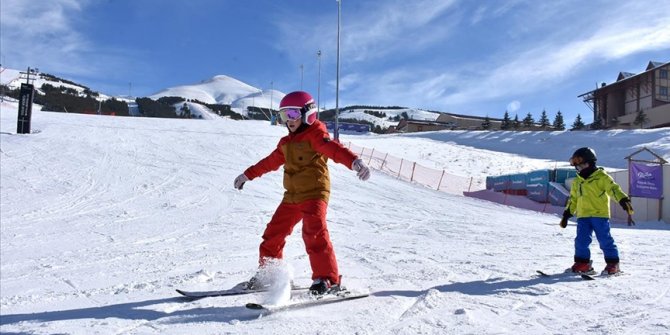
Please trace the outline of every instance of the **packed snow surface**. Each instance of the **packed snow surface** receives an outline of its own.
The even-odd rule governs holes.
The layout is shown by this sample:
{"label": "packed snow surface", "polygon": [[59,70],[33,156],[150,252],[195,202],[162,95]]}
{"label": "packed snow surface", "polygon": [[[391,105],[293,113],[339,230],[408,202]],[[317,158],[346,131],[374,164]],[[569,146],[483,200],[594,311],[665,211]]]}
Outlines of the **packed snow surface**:
{"label": "packed snow surface", "polygon": [[[33,134],[16,135],[17,104],[4,102],[1,111],[1,215],[0,332],[8,334],[567,334],[670,334],[670,233],[667,222],[638,222],[637,226],[614,225],[612,232],[621,253],[623,276],[586,282],[575,276],[536,277],[536,269],[557,274],[572,264],[575,225],[561,230],[558,217],[431,190],[376,171],[368,182],[361,182],[349,168],[330,162],[332,193],[329,208],[329,228],[345,286],[371,294],[369,298],[261,316],[243,306],[248,302],[267,302],[268,296],[261,294],[184,301],[174,289],[201,290],[229,288],[255,274],[262,231],[283,195],[281,170],[247,183],[241,192],[231,187],[236,176],[270,152],[287,129],[259,121],[161,119],[33,112]],[[624,168],[623,157],[646,145],[668,158],[670,132],[666,130],[595,132],[444,132],[404,135],[343,135],[343,140],[416,161],[460,175],[493,175],[564,162],[577,146],[595,144],[600,160],[613,168]],[[288,240],[279,277],[303,285],[311,284],[311,273],[298,226]],[[595,241],[591,248],[595,267],[600,270],[606,265]]]}

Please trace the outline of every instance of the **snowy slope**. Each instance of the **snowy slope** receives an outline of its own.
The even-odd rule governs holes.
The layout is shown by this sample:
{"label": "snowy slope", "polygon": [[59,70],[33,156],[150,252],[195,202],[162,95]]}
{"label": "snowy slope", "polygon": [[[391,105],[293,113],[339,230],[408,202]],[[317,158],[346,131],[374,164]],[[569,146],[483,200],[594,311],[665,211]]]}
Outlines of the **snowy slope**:
{"label": "snowy slope", "polygon": [[[35,89],[39,92],[43,92],[41,90],[42,85],[47,84],[57,87],[61,87],[71,89],[77,92],[81,96],[86,96],[85,87],[65,82],[42,76],[41,73],[36,76],[31,75],[31,79],[30,83],[34,85]],[[20,72],[27,70],[18,70],[0,67],[0,84],[6,85],[12,89],[16,89],[20,88],[22,83],[26,83],[26,78],[21,76]],[[112,97],[99,93],[100,94],[94,98],[98,100],[106,100]],[[118,100],[129,101],[128,99],[118,97],[114,97]]]}
{"label": "snowy slope", "polygon": [[[331,164],[332,194],[329,212],[329,228],[346,286],[371,292],[369,299],[281,313],[259,318],[258,313],[242,307],[248,301],[264,301],[264,296],[225,297],[186,302],[176,296],[174,288],[201,289],[229,287],[254,274],[260,237],[282,194],[281,171],[248,183],[242,192],[232,189],[232,180],[248,166],[269,153],[286,130],[257,121],[133,118],[34,112],[32,135],[16,135],[16,104],[3,103],[0,112],[0,220],[0,332],[28,334],[558,334],[666,334],[670,332],[670,266],[669,231],[666,223],[640,222],[636,228],[616,226],[612,232],[620,247],[624,276],[588,282],[576,278],[548,279],[534,277],[536,268],[557,273],[572,263],[574,224],[560,230],[557,217],[437,192],[377,173],[367,182],[357,180],[354,173],[341,165]],[[309,284],[310,273],[298,226],[287,242],[285,257],[296,283]],[[426,140],[414,135],[389,138],[401,150],[425,153]],[[537,157],[516,151],[518,161],[530,158],[564,160],[566,150],[559,141],[547,141],[557,155]],[[507,157],[494,151],[479,158],[481,166],[506,164]],[[451,138],[451,156],[467,157],[473,149]],[[641,143],[660,141],[640,133],[639,141],[612,143],[630,150]],[[373,137],[343,136],[359,145],[373,142]],[[596,244],[592,248],[596,268],[605,266]]]}
{"label": "snowy slope", "polygon": [[[340,118],[345,119],[349,119],[364,120],[372,123],[376,126],[378,125],[384,129],[398,125],[398,121],[392,121],[392,118],[400,117],[404,114],[408,115],[411,120],[435,121],[439,115],[439,113],[426,111],[412,108],[388,109],[364,108],[354,108],[352,109],[345,109],[340,112]],[[378,117],[365,112],[367,111],[372,112],[383,113],[384,117]]]}
{"label": "snowy slope", "polygon": [[[670,161],[670,127],[650,130],[621,130],[576,132],[572,131],[537,132],[527,131],[446,131],[380,135],[357,136],[355,142],[358,146],[362,146],[421,163],[425,166],[438,169],[445,169],[453,174],[484,177],[488,175],[499,175],[514,172],[527,172],[533,170],[568,166],[568,159],[577,148],[588,146],[594,149],[598,156],[598,164],[610,170],[626,169],[628,161],[624,158],[645,147]],[[656,160],[652,155],[642,152],[636,159]],[[494,154],[497,158],[495,164],[491,164],[491,158]],[[409,141],[415,145],[405,145]]]}

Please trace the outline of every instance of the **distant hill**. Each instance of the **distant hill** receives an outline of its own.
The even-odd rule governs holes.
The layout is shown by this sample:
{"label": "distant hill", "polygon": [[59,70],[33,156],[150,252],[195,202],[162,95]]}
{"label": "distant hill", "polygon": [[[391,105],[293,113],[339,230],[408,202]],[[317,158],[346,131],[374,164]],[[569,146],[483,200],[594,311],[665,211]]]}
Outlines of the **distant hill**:
{"label": "distant hill", "polygon": [[[50,99],[51,103],[46,104],[48,110],[61,112],[90,113],[96,111],[96,101],[104,101],[114,99],[128,105],[120,115],[163,117],[179,117],[209,119],[221,116],[227,116],[237,119],[246,118],[268,120],[270,115],[269,110],[278,110],[280,101],[286,94],[277,90],[263,90],[226,75],[218,75],[194,84],[189,84],[166,88],[146,97],[158,103],[154,103],[144,98],[125,97],[114,97],[96,92],[86,86],[48,74],[41,73],[33,83],[39,95],[45,96],[57,93],[58,99]],[[340,108],[339,115],[341,122],[362,123],[371,125],[373,130],[380,132],[397,124],[400,118],[409,118],[417,120],[433,121],[439,116],[438,112],[403,107],[371,106],[350,106]],[[10,90],[17,90],[26,78],[21,78],[19,70],[0,68],[0,83]],[[335,120],[335,110],[322,110],[321,116],[322,120]],[[90,100],[64,103],[64,99],[73,100],[66,95]],[[89,107],[83,107],[79,105],[92,105]],[[44,101],[41,97],[35,100]],[[119,105],[114,105],[117,110]]]}
{"label": "distant hill", "polygon": [[278,109],[279,103],[286,94],[277,90],[262,90],[247,84],[234,78],[224,75],[218,75],[196,84],[178,86],[164,89],[148,97],[156,100],[162,97],[176,96],[191,100],[195,100],[209,104],[221,104],[230,105],[233,111],[243,115],[247,115],[247,107],[253,106],[265,109]]}

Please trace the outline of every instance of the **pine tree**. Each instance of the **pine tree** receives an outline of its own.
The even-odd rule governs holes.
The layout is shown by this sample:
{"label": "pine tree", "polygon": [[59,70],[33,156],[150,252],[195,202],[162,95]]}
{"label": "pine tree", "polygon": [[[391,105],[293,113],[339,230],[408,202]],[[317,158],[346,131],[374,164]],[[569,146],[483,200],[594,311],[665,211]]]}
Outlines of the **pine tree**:
{"label": "pine tree", "polygon": [[503,120],[502,120],[500,128],[502,130],[507,130],[511,128],[512,126],[511,119],[510,119],[508,111],[506,110],[504,114]]}
{"label": "pine tree", "polygon": [[517,130],[521,127],[521,123],[518,117],[518,114],[515,114],[515,117],[513,121],[512,125],[515,130]]}
{"label": "pine tree", "polygon": [[639,110],[639,111],[633,123],[640,126],[640,128],[644,128],[644,124],[648,122],[648,118],[646,114],[645,114],[643,110]]}
{"label": "pine tree", "polygon": [[584,128],[585,126],[585,124],[583,122],[580,114],[578,114],[572,126],[571,130],[580,130]]}
{"label": "pine tree", "polygon": [[542,129],[546,129],[550,124],[546,111],[547,110],[543,110],[541,114],[540,120],[539,121],[541,130]]}
{"label": "pine tree", "polygon": [[564,120],[562,114],[559,109],[556,115],[552,125],[554,129],[559,130],[565,130],[565,125]]}
{"label": "pine tree", "polygon": [[535,121],[530,112],[529,112],[525,118],[523,120],[523,124],[524,128],[531,128],[535,122]]}
{"label": "pine tree", "polygon": [[490,119],[487,115],[481,125],[482,129],[487,130],[491,128],[491,124]]}
{"label": "pine tree", "polygon": [[186,103],[185,102],[181,108],[180,107],[181,117],[186,118],[191,118],[191,113],[190,109]]}

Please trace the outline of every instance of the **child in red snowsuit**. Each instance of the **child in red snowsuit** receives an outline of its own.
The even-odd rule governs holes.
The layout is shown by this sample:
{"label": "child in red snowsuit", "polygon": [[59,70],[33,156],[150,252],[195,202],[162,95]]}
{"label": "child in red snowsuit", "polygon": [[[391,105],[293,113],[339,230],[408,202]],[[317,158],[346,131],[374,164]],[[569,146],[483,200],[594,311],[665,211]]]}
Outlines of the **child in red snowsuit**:
{"label": "child in red snowsuit", "polygon": [[[288,128],[289,134],[281,139],[274,151],[254,165],[245,170],[234,182],[235,188],[242,189],[244,183],[284,166],[283,184],[285,189],[284,196],[263,234],[263,240],[260,246],[260,258],[259,262],[261,267],[270,259],[282,259],[286,239],[296,224],[302,220],[302,235],[310,261],[313,283],[310,289],[314,294],[323,294],[334,287],[339,287],[339,274],[336,258],[327,228],[326,215],[330,191],[330,181],[327,163],[329,158],[354,170],[361,180],[367,180],[371,172],[364,162],[348,149],[331,140],[324,124],[316,119],[317,109],[311,96],[307,92],[298,91],[287,94],[280,102],[280,119]],[[248,286],[254,286],[254,276]]]}

